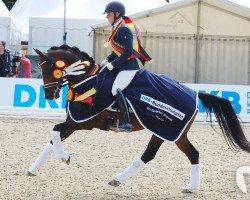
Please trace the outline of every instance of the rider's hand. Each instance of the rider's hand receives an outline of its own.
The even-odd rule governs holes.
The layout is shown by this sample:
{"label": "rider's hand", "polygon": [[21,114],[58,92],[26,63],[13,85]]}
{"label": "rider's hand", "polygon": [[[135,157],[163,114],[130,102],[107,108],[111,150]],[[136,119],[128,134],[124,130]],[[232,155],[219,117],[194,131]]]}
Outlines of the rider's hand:
{"label": "rider's hand", "polygon": [[114,67],[113,66],[109,61],[106,65],[107,69],[108,67],[108,70],[112,71],[110,70],[113,70]]}
{"label": "rider's hand", "polygon": [[100,67],[104,67],[108,62],[109,61],[105,59],[105,60],[102,61],[100,65]]}

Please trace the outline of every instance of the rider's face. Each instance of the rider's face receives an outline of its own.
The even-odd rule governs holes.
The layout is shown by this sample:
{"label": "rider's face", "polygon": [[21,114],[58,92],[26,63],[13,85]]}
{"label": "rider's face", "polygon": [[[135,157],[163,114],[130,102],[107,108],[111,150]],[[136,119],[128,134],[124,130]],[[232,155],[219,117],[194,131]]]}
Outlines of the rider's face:
{"label": "rider's face", "polygon": [[114,13],[113,12],[109,12],[109,14],[108,12],[106,17],[111,25],[113,24],[114,20]]}

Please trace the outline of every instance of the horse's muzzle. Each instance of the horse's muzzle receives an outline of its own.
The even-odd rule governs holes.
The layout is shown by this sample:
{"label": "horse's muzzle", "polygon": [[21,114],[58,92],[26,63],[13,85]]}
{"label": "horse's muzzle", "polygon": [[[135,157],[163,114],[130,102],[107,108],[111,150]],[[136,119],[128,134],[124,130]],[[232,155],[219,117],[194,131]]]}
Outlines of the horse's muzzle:
{"label": "horse's muzzle", "polygon": [[52,94],[45,94],[45,99],[50,100],[54,99],[54,95]]}
{"label": "horse's muzzle", "polygon": [[59,93],[55,93],[54,97],[55,95],[55,99],[59,98],[60,96],[60,94]]}

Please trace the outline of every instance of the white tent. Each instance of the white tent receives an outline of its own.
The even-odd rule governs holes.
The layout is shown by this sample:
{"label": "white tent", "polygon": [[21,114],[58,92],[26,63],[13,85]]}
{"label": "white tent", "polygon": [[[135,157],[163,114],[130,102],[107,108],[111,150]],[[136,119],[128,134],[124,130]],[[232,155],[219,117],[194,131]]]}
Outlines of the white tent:
{"label": "white tent", "polygon": [[14,18],[9,11],[3,2],[0,0],[0,40],[2,40],[6,42],[7,46],[7,48],[14,51],[20,49],[20,40],[21,30],[21,26]]}
{"label": "white tent", "polygon": [[[90,54],[92,54],[92,49],[93,43],[92,39],[89,34],[92,29],[91,27],[102,22],[106,21],[106,16],[102,14],[106,5],[111,1],[109,0],[66,0],[66,20],[67,44],[71,46],[76,46]],[[64,4],[61,4],[60,6],[43,15],[39,16],[30,17],[29,26],[30,26],[29,39],[29,53],[34,53],[33,48],[38,48],[44,51],[50,47],[55,45],[56,46],[63,44],[64,26]],[[151,8],[155,8],[167,4],[165,0],[158,0],[150,1],[140,0],[133,1],[131,0],[121,0],[124,4],[127,10],[127,14],[135,13],[146,10]]]}
{"label": "white tent", "polygon": [[[64,34],[64,18],[46,18],[38,17],[40,18],[32,17],[31,16],[30,21],[29,45],[28,52],[30,54],[34,54],[33,48],[37,48],[42,51],[46,51],[52,46],[61,46],[64,42],[63,38]],[[92,29],[91,28],[92,25],[102,22],[102,20],[94,19],[81,19],[67,18],[66,23],[66,30],[65,28],[66,36],[66,43],[70,46],[76,46],[82,50],[86,51],[88,53],[92,53],[92,41],[89,35]]]}
{"label": "white tent", "polygon": [[41,15],[48,12],[63,4],[64,0],[17,0],[17,1],[12,8],[10,12],[21,24],[22,26],[22,41],[26,41],[28,40],[29,26],[29,18],[30,16],[34,16]]}

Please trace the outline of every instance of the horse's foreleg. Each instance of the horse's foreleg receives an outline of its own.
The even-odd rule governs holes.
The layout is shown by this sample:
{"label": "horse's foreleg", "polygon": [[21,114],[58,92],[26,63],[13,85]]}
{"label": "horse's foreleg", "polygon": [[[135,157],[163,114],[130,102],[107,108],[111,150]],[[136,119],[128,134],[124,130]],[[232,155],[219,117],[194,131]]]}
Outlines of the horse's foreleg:
{"label": "horse's foreleg", "polygon": [[53,148],[55,156],[58,160],[62,160],[62,161],[67,163],[67,165],[70,159],[69,153],[64,151],[64,149],[63,149],[61,141],[62,141],[60,133],[60,131],[58,131],[52,130],[51,133],[51,139],[53,144]]}
{"label": "horse's foreleg", "polygon": [[69,164],[70,158],[69,153],[65,151],[64,150],[62,146],[62,141],[64,140],[76,130],[78,130],[87,129],[89,125],[88,123],[75,123],[75,122],[71,120],[66,120],[68,121],[55,125],[52,131],[51,132],[51,139],[53,144],[53,148],[55,155],[57,159],[67,163],[68,164]]}
{"label": "horse's foreleg", "polygon": [[89,130],[93,129],[94,120],[92,120],[85,122],[81,123],[77,123],[70,119],[65,122],[55,125],[52,131],[51,132],[51,137],[53,145],[53,148],[56,158],[65,162],[68,164],[69,164],[70,158],[69,153],[65,152],[62,146],[62,144],[61,142],[74,132],[76,130],[81,130],[86,129],[84,130]]}
{"label": "horse's foreleg", "polygon": [[163,142],[161,139],[153,135],[145,151],[140,159],[136,160],[122,172],[116,175],[113,180],[109,182],[109,185],[116,186],[118,186],[125,181],[130,177],[136,173],[142,168],[146,165],[145,164],[154,158],[158,150]]}
{"label": "horse's foreleg", "polygon": [[[36,160],[30,167],[27,171],[27,175],[30,176],[34,176],[42,166],[45,162],[49,155],[52,153],[53,149],[52,141],[51,141],[47,143],[37,159]],[[61,132],[60,137],[64,140],[74,132],[73,130],[67,130],[69,131],[65,131]],[[68,158],[67,164],[69,164],[69,160],[70,161]]]}
{"label": "horse's foreleg", "polygon": [[185,153],[191,163],[190,176],[190,182],[185,188],[182,192],[186,193],[190,193],[198,191],[200,186],[200,172],[199,157],[199,153],[191,143],[188,139],[186,134],[184,134],[176,143],[176,144],[181,151]]}
{"label": "horse's foreleg", "polygon": [[70,156],[68,152],[64,151],[63,147],[61,142],[74,132],[74,131],[78,129],[73,127],[75,123],[71,120],[67,120],[66,122],[61,123],[54,126],[53,130],[51,130],[51,138],[53,146],[53,149],[56,159],[60,160],[66,163],[67,164],[69,164],[70,160]]}
{"label": "horse's foreleg", "polygon": [[37,158],[35,162],[33,162],[29,169],[27,171],[27,175],[30,176],[34,176],[42,166],[45,162],[49,155],[52,153],[53,149],[51,142],[48,142],[45,146],[43,150],[40,154],[38,158]]}

